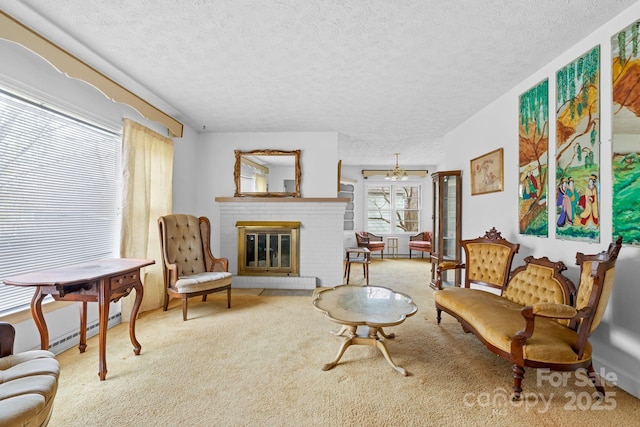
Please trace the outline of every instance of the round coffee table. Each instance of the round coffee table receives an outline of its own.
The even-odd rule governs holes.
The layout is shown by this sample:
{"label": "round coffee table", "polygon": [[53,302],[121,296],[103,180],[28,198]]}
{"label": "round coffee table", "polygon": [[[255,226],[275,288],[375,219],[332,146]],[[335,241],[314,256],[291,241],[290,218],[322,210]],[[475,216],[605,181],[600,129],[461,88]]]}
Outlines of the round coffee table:
{"label": "round coffee table", "polygon": [[[328,370],[336,366],[347,348],[352,345],[366,345],[378,348],[391,366],[403,375],[408,376],[407,371],[393,362],[384,343],[380,338],[394,338],[395,334],[385,334],[382,328],[401,324],[408,317],[414,315],[417,311],[417,307],[409,296],[384,287],[374,286],[365,286],[342,285],[318,292],[313,302],[314,307],[325,314],[328,319],[342,325],[341,329],[335,335],[347,337],[342,344],[335,359],[331,362],[324,365],[323,370]],[[362,333],[358,333],[358,326],[363,328]]]}

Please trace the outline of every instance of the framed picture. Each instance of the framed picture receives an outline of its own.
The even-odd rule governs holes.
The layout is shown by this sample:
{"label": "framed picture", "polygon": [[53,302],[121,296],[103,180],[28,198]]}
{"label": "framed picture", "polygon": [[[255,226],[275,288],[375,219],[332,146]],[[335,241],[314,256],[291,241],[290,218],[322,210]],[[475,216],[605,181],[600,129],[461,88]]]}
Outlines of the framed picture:
{"label": "framed picture", "polygon": [[471,194],[476,195],[501,191],[504,191],[503,166],[503,149],[501,148],[493,151],[473,159],[470,161],[471,189]]}

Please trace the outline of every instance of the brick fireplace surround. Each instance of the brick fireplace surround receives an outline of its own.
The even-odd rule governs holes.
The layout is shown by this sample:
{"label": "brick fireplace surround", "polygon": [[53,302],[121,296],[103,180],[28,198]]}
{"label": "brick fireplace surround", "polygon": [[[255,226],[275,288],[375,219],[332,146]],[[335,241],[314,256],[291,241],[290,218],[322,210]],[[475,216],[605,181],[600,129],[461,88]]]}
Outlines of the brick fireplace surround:
{"label": "brick fireplace surround", "polygon": [[[294,289],[313,289],[317,287],[336,286],[343,283],[342,273],[343,261],[343,222],[347,198],[286,198],[218,197],[214,200],[219,204],[220,218],[220,232],[221,244],[220,255],[229,259],[229,270],[233,275],[233,287],[240,288]],[[299,277],[257,276],[237,276],[238,266],[238,230],[235,225],[239,221],[300,221],[299,252]]]}

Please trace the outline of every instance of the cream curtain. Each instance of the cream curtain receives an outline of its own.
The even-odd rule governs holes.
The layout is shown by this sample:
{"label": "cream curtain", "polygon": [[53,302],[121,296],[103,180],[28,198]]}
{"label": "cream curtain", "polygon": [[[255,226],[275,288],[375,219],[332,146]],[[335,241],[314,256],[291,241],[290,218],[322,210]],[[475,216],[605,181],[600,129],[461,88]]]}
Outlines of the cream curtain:
{"label": "cream curtain", "polygon": [[[162,307],[164,300],[164,286],[162,270],[162,262],[157,221],[158,217],[172,212],[173,141],[129,119],[124,119],[123,144],[122,149],[123,191],[121,239],[121,257],[154,259],[157,264],[144,268],[143,275],[144,294],[140,312]],[[129,321],[131,309],[134,302],[134,292],[122,300],[122,321]]]}
{"label": "cream curtain", "polygon": [[264,174],[258,173],[254,174],[255,180],[255,191],[258,192],[266,192],[267,190],[267,178]]}

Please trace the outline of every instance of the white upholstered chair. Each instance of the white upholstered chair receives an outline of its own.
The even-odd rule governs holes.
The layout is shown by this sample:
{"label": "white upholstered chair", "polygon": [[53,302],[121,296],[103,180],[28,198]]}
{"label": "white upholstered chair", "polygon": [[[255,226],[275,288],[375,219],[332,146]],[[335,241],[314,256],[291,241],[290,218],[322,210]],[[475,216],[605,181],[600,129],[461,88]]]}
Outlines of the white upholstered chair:
{"label": "white upholstered chair", "polygon": [[164,310],[167,310],[170,297],[182,299],[183,320],[187,320],[187,301],[190,297],[201,296],[204,302],[209,293],[227,290],[227,308],[231,303],[231,290],[232,276],[228,271],[228,260],[224,258],[216,258],[212,255],[210,244],[211,227],[208,218],[182,214],[162,216],[158,220],[163,261],[163,270],[166,289],[164,305]]}
{"label": "white upholstered chair", "polygon": [[13,349],[15,338],[15,329],[11,324],[0,322],[0,426],[47,426],[52,413],[54,400],[57,391],[60,368],[54,354],[46,350],[32,350],[14,354]]}

